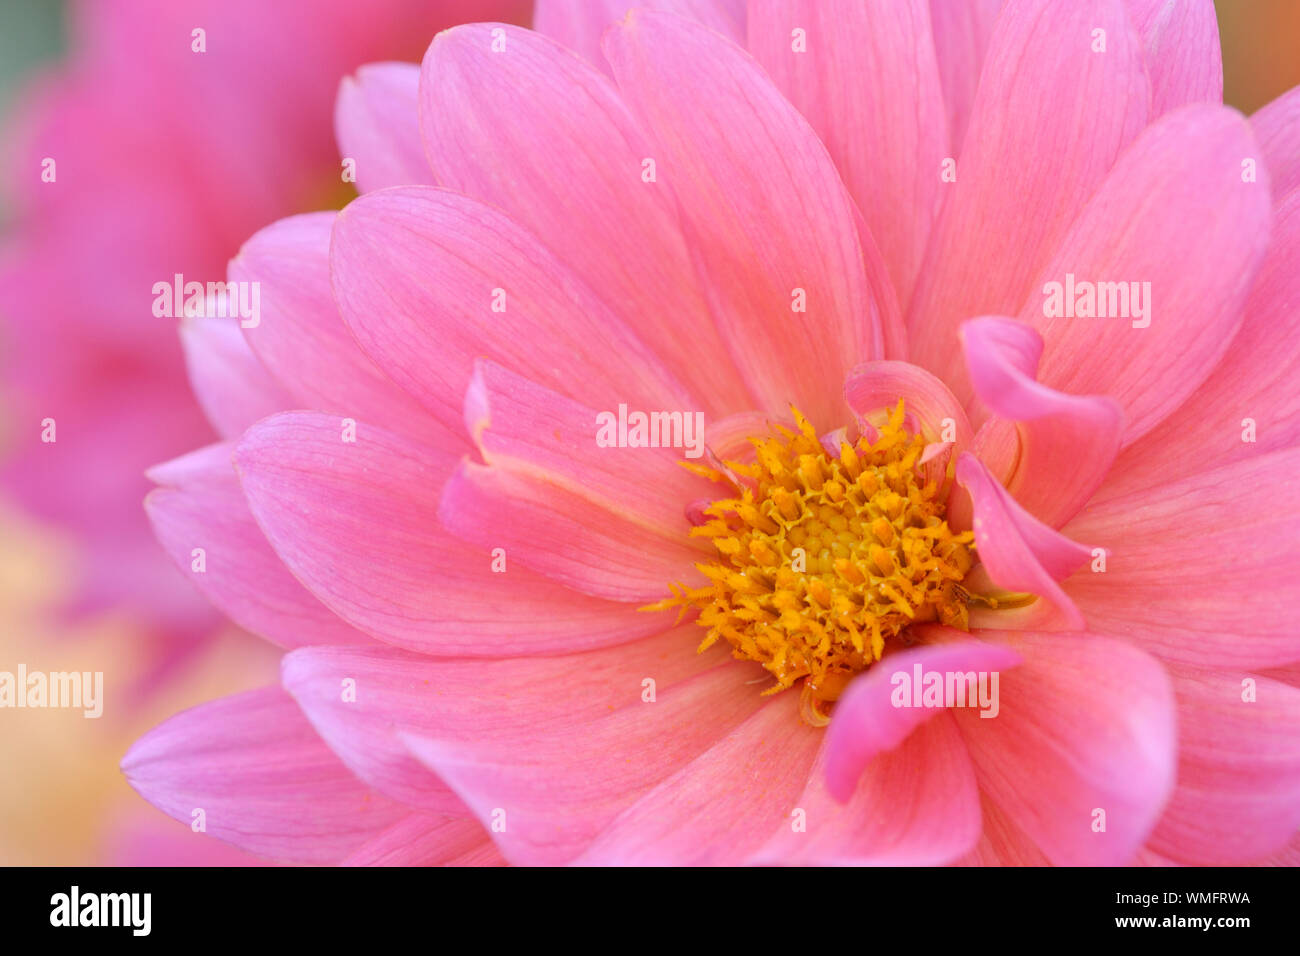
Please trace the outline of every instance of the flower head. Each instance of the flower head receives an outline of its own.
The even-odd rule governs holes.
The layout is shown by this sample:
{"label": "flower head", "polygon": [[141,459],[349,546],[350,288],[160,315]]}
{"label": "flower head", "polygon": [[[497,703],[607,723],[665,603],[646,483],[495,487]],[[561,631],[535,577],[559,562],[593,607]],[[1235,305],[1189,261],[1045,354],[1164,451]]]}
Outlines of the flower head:
{"label": "flower head", "polygon": [[[539,10],[537,24],[580,48],[493,23],[439,33],[404,98],[417,109],[376,111],[370,158],[425,155],[429,168],[332,212],[284,220],[253,236],[229,269],[232,280],[261,282],[265,312],[240,375],[195,375],[209,407],[237,408],[250,391],[288,396],[280,411],[247,407],[242,435],[157,468],[148,507],[162,543],[181,560],[201,542],[211,557],[200,587],[241,623],[288,647],[279,688],[193,710],[146,737],[123,763],[136,788],[172,812],[206,800],[210,832],[264,853],[317,860],[574,862],[1095,863],[1248,860],[1278,851],[1300,823],[1300,692],[1287,668],[1300,654],[1288,605],[1249,598],[1296,560],[1294,375],[1297,345],[1261,359],[1269,329],[1294,322],[1299,211],[1294,160],[1271,146],[1296,119],[1295,93],[1250,122],[1219,104],[1217,36],[1208,2],[1153,20],[1146,4],[1010,0],[988,21],[955,23],[921,3],[753,3],[745,27],[721,5],[700,4],[711,24],[647,10],[604,24]],[[703,462],[685,454],[685,425],[699,411],[706,421]],[[1241,418],[1258,422],[1268,441],[1241,441]],[[617,419],[613,448],[596,430]]]}

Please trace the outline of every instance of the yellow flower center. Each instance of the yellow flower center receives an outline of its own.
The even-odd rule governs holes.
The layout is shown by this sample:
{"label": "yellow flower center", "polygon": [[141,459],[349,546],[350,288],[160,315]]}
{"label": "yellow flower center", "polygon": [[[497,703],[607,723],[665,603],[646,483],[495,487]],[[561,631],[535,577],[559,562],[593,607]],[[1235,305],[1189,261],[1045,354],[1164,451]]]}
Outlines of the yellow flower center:
{"label": "yellow flower center", "polygon": [[698,589],[670,583],[671,596],[646,609],[699,609],[697,623],[707,630],[700,651],[721,639],[731,644],[735,658],[759,662],[777,681],[766,693],[782,692],[803,678],[804,717],[813,723],[826,723],[821,705],[836,699],[851,677],[880,659],[886,645],[914,623],[932,620],[966,629],[968,595],[959,584],[973,565],[971,532],[954,533],[944,519],[946,495],[937,482],[923,480],[918,468],[925,440],[904,430],[901,400],[874,441],[841,442],[838,457],[827,453],[811,424],[795,409],[797,432],[777,425],[775,436],[749,439],[758,454],[754,463],[723,462],[724,470],[686,465],[714,480],[731,483],[737,494],[713,502],[705,511],[708,520],[690,533],[712,539],[718,560],[695,565],[711,583]]}

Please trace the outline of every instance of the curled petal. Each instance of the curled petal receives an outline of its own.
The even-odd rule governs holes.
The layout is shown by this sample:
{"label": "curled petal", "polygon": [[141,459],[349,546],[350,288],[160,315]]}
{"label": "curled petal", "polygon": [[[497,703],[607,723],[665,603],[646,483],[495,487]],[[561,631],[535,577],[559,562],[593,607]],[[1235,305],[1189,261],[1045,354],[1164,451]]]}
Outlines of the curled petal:
{"label": "curled petal", "polygon": [[967,452],[957,462],[957,480],[968,492],[972,498],[977,553],[984,569],[995,584],[1010,591],[1032,593],[1051,604],[1057,612],[1061,623],[1066,629],[1083,629],[1084,617],[1057,584],[1084,564],[1090,555],[1089,549],[1070,540],[1030,515],[1001,487],[977,458]]}
{"label": "curled petal", "polygon": [[939,713],[941,709],[894,704],[893,697],[898,673],[911,677],[914,666],[930,672],[998,671],[1018,665],[1021,658],[1010,648],[969,640],[960,640],[913,648],[888,656],[853,681],[837,703],[827,737],[826,777],[829,793],[843,804],[854,794],[861,773],[877,755],[894,749],[922,723]]}
{"label": "curled petal", "polygon": [[1118,403],[1106,397],[1066,395],[1038,383],[1035,379],[1043,339],[1029,326],[999,317],[984,317],[965,322],[961,330],[967,365],[976,394],[997,417],[1017,423],[1020,441],[1015,469],[1003,482],[1022,508],[1052,527],[1060,527],[1086,503],[1105,478],[1118,453],[1123,431],[1123,415]]}

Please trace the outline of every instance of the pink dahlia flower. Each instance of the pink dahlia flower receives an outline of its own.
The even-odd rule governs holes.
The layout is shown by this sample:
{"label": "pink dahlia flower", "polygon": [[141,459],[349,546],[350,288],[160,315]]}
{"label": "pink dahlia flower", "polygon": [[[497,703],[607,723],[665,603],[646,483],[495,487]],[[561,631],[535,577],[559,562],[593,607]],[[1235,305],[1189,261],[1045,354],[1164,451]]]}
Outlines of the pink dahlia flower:
{"label": "pink dahlia flower", "polygon": [[16,220],[0,254],[0,312],[6,409],[4,487],[25,507],[68,532],[81,550],[72,614],[122,608],[148,626],[168,654],[209,633],[219,619],[199,594],[176,583],[175,571],[159,552],[137,502],[150,486],[142,474],[149,465],[214,438],[187,382],[183,351],[208,350],[201,330],[187,329],[178,344],[174,322],[152,313],[153,285],[179,273],[200,283],[221,279],[228,258],[252,231],[281,216],[319,206],[344,190],[329,111],[341,75],[372,59],[418,57],[429,33],[441,27],[479,17],[517,18],[528,11],[524,0],[327,0],[121,0],[72,4],[70,58],[27,89],[4,141],[6,176]]}
{"label": "pink dahlia flower", "polygon": [[[227,440],[156,468],[147,507],[161,541],[185,569],[203,547],[207,570],[193,578],[236,621],[286,647],[280,686],[211,703],[174,718],[136,744],[122,766],[141,794],[182,821],[204,808],[208,833],[271,857],[322,862],[1100,864],[1261,860],[1284,850],[1300,823],[1300,631],[1295,625],[1300,329],[1300,91],[1247,120],[1224,106],[1211,4],[1038,0],[972,5],[787,2],[702,8],[710,26],[664,11],[635,11],[604,30],[604,8],[538,9],[537,25],[578,48],[495,23],[460,27],[436,36],[420,70],[367,73],[339,113],[353,156],[386,174],[345,210],[286,219],[254,235],[229,268],[232,281],[261,283],[264,318],[239,347],[195,355],[195,384],[208,408],[221,409]],[[980,704],[951,690],[965,674],[980,684]]]}

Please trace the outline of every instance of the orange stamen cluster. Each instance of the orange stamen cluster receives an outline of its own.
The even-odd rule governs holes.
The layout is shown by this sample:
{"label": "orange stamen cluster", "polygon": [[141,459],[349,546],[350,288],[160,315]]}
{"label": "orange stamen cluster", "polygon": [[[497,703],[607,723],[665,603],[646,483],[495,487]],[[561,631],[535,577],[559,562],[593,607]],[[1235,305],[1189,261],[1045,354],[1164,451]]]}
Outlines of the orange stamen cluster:
{"label": "orange stamen cluster", "polygon": [[732,645],[735,658],[759,662],[778,682],[765,693],[782,691],[805,678],[805,700],[834,701],[852,676],[880,659],[886,644],[914,622],[935,621],[966,628],[968,605],[959,584],[973,564],[971,532],[953,533],[944,519],[945,498],[935,481],[924,482],[917,466],[926,442],[903,428],[904,411],[901,400],[873,442],[841,443],[838,457],[827,453],[811,424],[795,410],[796,432],[778,425],[772,437],[749,439],[757,451],[755,463],[724,462],[724,470],[703,469],[711,478],[732,482],[737,495],[713,502],[705,511],[708,520],[690,533],[711,539],[719,559],[696,566],[710,581],[704,587],[669,586],[674,595],[649,608],[699,609],[698,624],[708,630],[700,651],[723,639]]}

